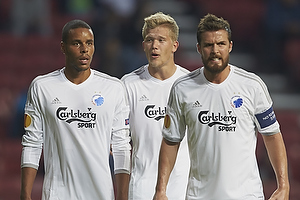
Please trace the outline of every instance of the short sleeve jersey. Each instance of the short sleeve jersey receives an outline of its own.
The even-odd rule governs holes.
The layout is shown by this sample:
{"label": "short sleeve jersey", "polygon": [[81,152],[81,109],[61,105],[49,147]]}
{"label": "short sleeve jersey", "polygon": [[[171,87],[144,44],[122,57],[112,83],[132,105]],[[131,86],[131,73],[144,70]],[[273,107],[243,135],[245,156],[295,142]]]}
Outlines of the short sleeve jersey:
{"label": "short sleeve jersey", "polygon": [[[130,108],[130,128],[133,148],[132,151],[132,169],[129,190],[129,199],[133,200],[152,199],[154,195],[157,178],[159,153],[162,139],[162,133],[163,123],[166,111],[166,107],[169,95],[170,89],[175,80],[180,77],[187,74],[189,71],[177,65],[176,72],[169,78],[165,80],[160,80],[153,77],[149,74],[148,65],[145,65],[129,74],[125,75],[122,79],[127,90]],[[177,160],[168,185],[167,192],[170,200],[181,200],[185,198],[185,193],[187,184],[189,168],[189,158],[186,138],[181,143]]]}
{"label": "short sleeve jersey", "polygon": [[[91,74],[87,80],[78,85],[68,81],[64,74],[64,68],[46,75],[37,77],[32,83],[29,89],[25,110],[25,132],[22,142],[23,146],[22,163],[22,167],[30,167],[37,168],[39,163],[40,155],[39,149],[41,149],[43,144],[44,156],[45,173],[42,196],[42,199],[52,200],[67,199],[77,200],[81,199],[90,200],[101,199],[114,200],[114,193],[109,164],[110,145],[116,146],[115,150],[118,154],[118,148],[127,153],[128,158],[130,157],[130,150],[128,124],[129,110],[126,93],[123,83],[119,80],[94,70],[91,70]],[[124,166],[123,170],[130,170],[130,161],[128,160],[127,168]]]}
{"label": "short sleeve jersey", "polygon": [[214,199],[223,200],[227,199],[236,200],[264,199],[261,180],[259,174],[255,153],[257,138],[257,130],[262,134],[274,134],[279,132],[279,126],[272,108],[272,102],[266,86],[259,77],[240,68],[230,65],[230,72],[228,77],[220,84],[215,84],[207,81],[203,73],[203,68],[198,69],[175,82],[171,90],[170,96],[167,108],[167,115],[163,131],[163,135],[167,140],[175,142],[181,141],[185,136],[186,127],[190,155],[191,159],[191,166],[186,199],[191,200],[210,200]]}

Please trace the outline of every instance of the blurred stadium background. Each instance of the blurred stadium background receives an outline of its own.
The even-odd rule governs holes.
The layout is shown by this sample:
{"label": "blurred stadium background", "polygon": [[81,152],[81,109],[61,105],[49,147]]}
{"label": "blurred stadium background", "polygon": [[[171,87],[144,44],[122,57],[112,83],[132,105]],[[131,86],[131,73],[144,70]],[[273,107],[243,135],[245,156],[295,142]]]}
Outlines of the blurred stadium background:
{"label": "blurred stadium background", "polygon": [[[23,111],[26,98],[27,88],[34,77],[64,67],[64,57],[60,50],[61,29],[66,22],[72,19],[82,19],[88,22],[94,30],[96,43],[96,50],[92,67],[114,76],[119,77],[146,63],[141,44],[142,40],[141,31],[144,17],[152,13],[159,11],[169,14],[175,18],[180,28],[179,42],[180,46],[175,55],[176,62],[190,70],[194,70],[202,65],[200,56],[196,51],[196,29],[200,18],[207,13],[211,13],[228,20],[231,26],[234,44],[230,59],[230,63],[258,74],[266,82],[274,102],[275,111],[280,124],[288,152],[289,172],[291,184],[291,200],[300,199],[300,55],[300,0],[130,0],[0,0],[0,59],[2,70],[0,74],[0,200],[12,200],[19,199],[20,187],[20,172],[21,136],[23,132]],[[270,196],[277,184],[260,135],[259,134],[257,149],[258,161],[265,191],[266,198]],[[40,199],[43,171],[42,163],[34,186],[33,199]]]}

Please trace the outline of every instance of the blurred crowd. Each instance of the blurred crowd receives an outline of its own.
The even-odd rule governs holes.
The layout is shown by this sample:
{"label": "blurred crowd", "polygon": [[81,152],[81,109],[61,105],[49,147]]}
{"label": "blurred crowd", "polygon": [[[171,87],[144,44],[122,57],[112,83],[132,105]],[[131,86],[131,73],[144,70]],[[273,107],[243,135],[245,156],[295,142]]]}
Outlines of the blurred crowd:
{"label": "blurred crowd", "polygon": [[[23,115],[27,89],[31,80],[39,74],[44,74],[62,67],[64,62],[59,48],[62,26],[68,21],[75,18],[84,20],[91,25],[95,35],[95,45],[96,49],[92,66],[98,70],[120,78],[125,74],[147,63],[141,44],[142,40],[141,31],[144,17],[154,12],[163,10],[152,10],[153,3],[165,0],[0,0],[0,52],[2,67],[0,89],[0,137],[7,136],[20,138],[23,133]],[[300,49],[300,0],[172,0],[184,2],[188,7],[187,14],[195,16],[196,22],[207,13],[211,13],[228,20],[231,25],[234,47],[232,52],[239,52],[248,53],[254,56],[256,60],[253,70],[255,73],[280,74],[286,77],[289,82],[286,92],[293,93],[300,92]],[[183,60],[181,64],[185,68]]]}
{"label": "blurred crowd", "polygon": [[[112,75],[119,77],[137,67],[145,62],[145,58],[141,50],[141,29],[143,18],[152,12],[151,5],[156,1],[144,0],[57,0],[52,1],[48,0],[0,0],[0,10],[0,32],[9,32],[17,37],[21,37],[31,34],[38,34],[45,37],[59,34],[55,28],[57,24],[57,20],[63,20],[59,25],[63,24],[65,17],[84,19],[92,25],[95,33],[97,50],[95,56],[97,61],[96,68]],[[297,61],[300,39],[300,0],[224,0],[226,1],[214,0],[208,1],[204,0],[176,0],[186,2],[195,18],[199,18],[207,13],[211,13],[221,16],[229,21],[232,26],[235,51],[245,51],[255,55],[258,60],[257,65],[255,68],[256,72],[276,73],[280,73],[290,77],[292,85],[298,85],[300,82],[300,65]],[[292,89],[300,91],[297,86]]]}
{"label": "blurred crowd", "polygon": [[[101,71],[105,72],[118,77],[129,71],[145,61],[144,57],[140,56],[136,52],[140,51],[141,36],[140,31],[143,20],[143,16],[147,15],[147,1],[131,0],[57,0],[53,1],[47,0],[1,0],[0,3],[4,1],[8,3],[2,3],[1,8],[1,31],[9,32],[19,38],[23,38],[29,35],[37,35],[43,37],[52,37],[56,34],[59,42],[59,34],[56,30],[60,30],[67,19],[76,18],[85,20],[92,25],[95,34],[96,48],[96,60],[100,61],[95,67],[101,66]],[[136,59],[129,59],[133,57],[133,54]],[[61,20],[61,23],[56,22]]]}
{"label": "blurred crowd", "polygon": [[254,69],[256,73],[281,74],[285,76],[289,79],[289,91],[296,92],[300,92],[300,63],[297,59],[300,55],[300,0],[227,0],[223,1],[215,0],[208,1],[202,0],[187,0],[192,6],[193,10],[196,15],[203,14],[201,11],[214,13],[228,20],[232,27],[234,47],[233,51],[243,51],[255,55],[257,65]]}

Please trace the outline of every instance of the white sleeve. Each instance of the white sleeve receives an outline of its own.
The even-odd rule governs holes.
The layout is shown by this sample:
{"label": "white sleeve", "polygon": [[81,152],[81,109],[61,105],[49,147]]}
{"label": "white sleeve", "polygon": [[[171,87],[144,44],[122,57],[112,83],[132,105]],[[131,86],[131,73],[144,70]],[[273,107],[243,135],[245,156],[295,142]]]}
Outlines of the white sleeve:
{"label": "white sleeve", "polygon": [[130,153],[131,147],[129,143],[130,142],[129,131],[128,129],[123,129],[125,130],[121,130],[114,133],[112,137],[112,149],[114,160],[114,170],[115,174],[121,173],[125,173],[130,174],[130,163],[131,165],[130,158]]}
{"label": "white sleeve", "polygon": [[277,133],[280,132],[279,124],[276,119],[275,113],[272,106],[273,103],[269,93],[267,87],[263,81],[261,80],[259,87],[257,87],[255,99],[255,122],[259,132],[262,134],[267,135],[272,135]]}
{"label": "white sleeve", "polygon": [[125,93],[124,85],[123,88],[123,95],[118,95],[122,97],[119,103],[116,107],[113,126],[112,137],[111,139],[112,149],[114,160],[114,170],[115,174],[122,173],[130,173],[130,167],[131,161],[130,163],[131,148],[130,141],[131,139],[129,133],[129,107],[128,103],[127,96]]}
{"label": "white sleeve", "polygon": [[171,89],[169,99],[168,101],[166,115],[164,121],[163,134],[162,132],[163,137],[169,141],[174,142],[181,142],[184,137],[186,129],[186,125],[185,118],[183,112],[184,112],[181,107],[180,100],[179,101],[180,96],[178,91],[175,90],[177,89],[173,86]]}
{"label": "white sleeve", "polygon": [[23,147],[21,159],[21,167],[31,167],[37,169],[38,169],[40,159],[42,150],[43,139],[42,116],[38,108],[36,95],[34,92],[33,87],[30,87],[27,97],[27,101],[25,106],[25,110],[24,125],[25,133],[22,138],[22,143]]}

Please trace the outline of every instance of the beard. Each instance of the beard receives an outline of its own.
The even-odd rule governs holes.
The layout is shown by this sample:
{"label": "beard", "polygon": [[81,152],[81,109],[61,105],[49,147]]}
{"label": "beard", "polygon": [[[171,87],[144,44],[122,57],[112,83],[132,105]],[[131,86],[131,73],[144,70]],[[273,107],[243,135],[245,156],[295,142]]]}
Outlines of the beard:
{"label": "beard", "polygon": [[207,71],[213,74],[218,74],[220,73],[228,66],[229,62],[229,55],[225,58],[221,60],[223,61],[221,66],[217,65],[209,65],[210,59],[212,58],[205,59],[201,56],[204,67]]}

